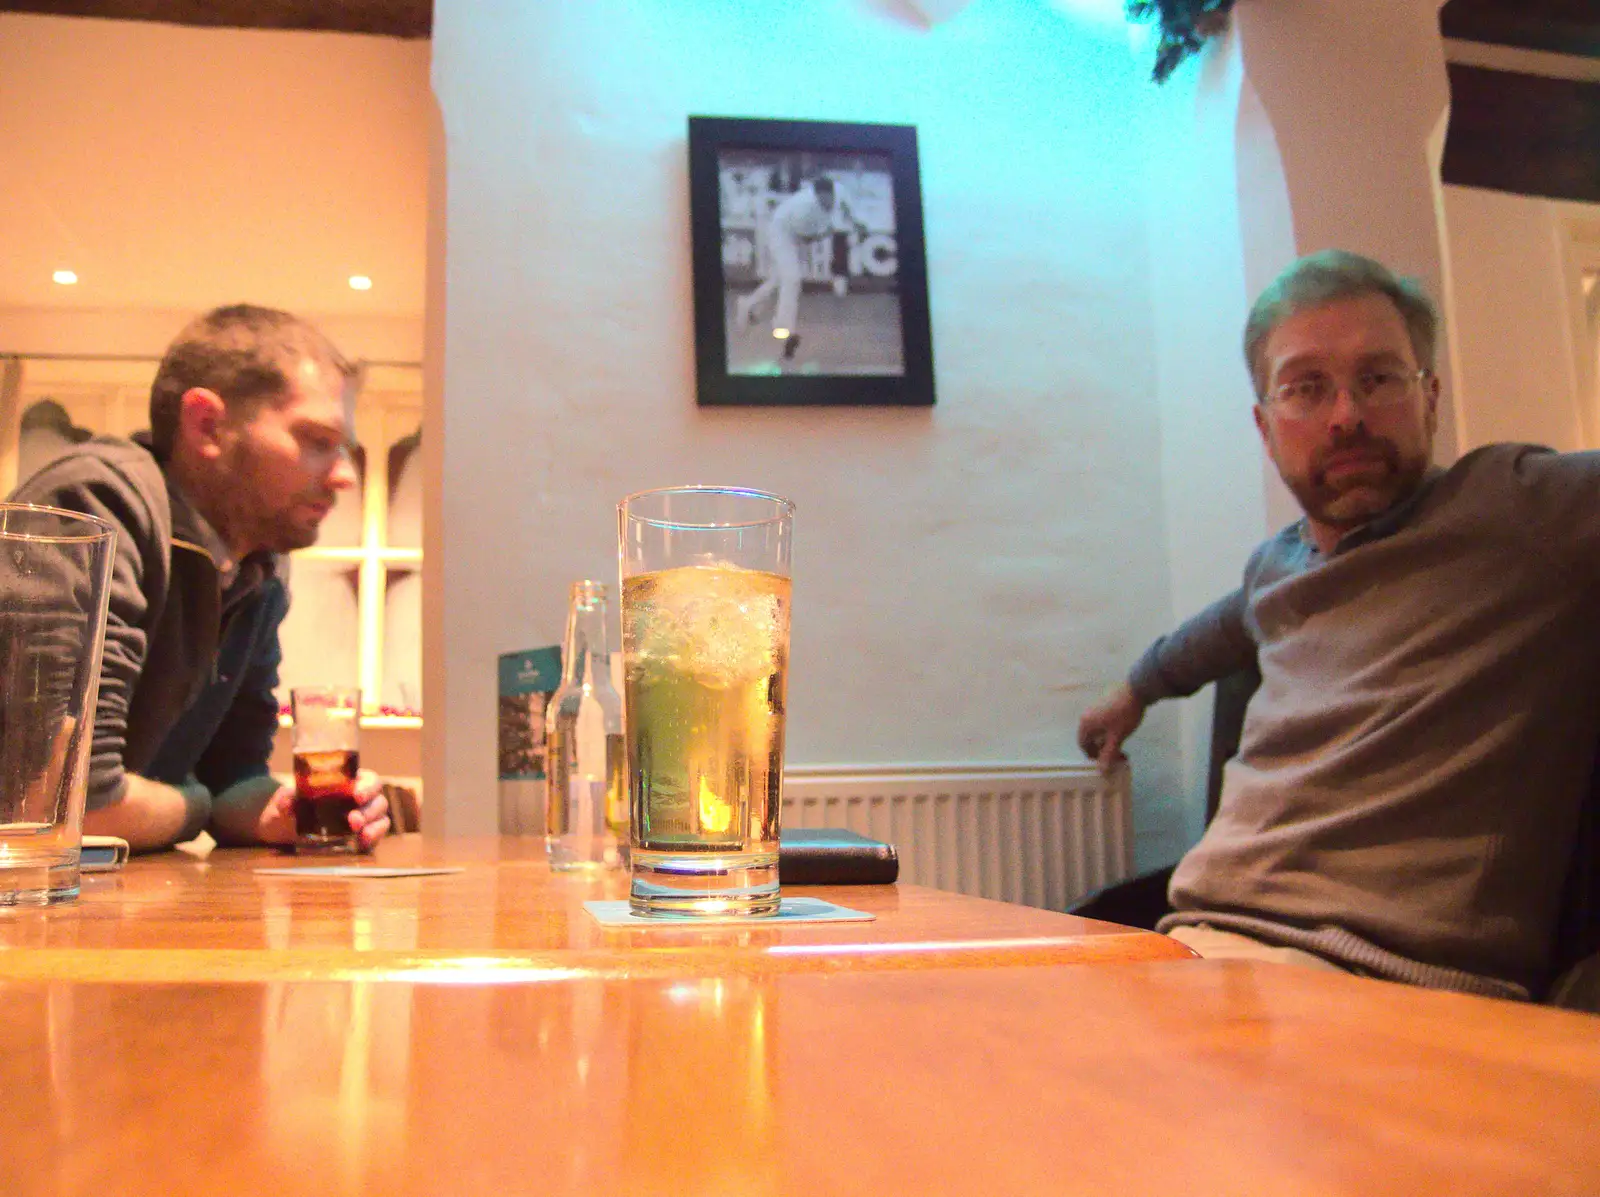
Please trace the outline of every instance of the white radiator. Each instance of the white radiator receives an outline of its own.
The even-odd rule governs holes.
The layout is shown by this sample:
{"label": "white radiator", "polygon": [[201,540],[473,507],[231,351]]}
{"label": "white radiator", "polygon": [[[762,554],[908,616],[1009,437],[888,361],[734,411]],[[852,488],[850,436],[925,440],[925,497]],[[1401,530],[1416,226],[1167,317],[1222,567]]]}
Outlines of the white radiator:
{"label": "white radiator", "polygon": [[1087,893],[1132,875],[1132,834],[1128,769],[1104,779],[1093,766],[1062,763],[875,766],[793,766],[785,771],[782,826],[844,828],[893,844],[899,853],[900,881],[1060,911]]}

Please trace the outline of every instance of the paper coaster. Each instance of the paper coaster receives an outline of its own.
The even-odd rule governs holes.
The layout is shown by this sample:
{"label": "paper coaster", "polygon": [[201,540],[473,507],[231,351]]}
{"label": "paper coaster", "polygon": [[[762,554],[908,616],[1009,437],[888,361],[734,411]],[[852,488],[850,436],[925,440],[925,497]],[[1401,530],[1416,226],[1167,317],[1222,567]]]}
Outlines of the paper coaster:
{"label": "paper coaster", "polygon": [[315,866],[258,868],[253,871],[257,875],[300,878],[314,880],[371,879],[385,879],[460,873],[465,869],[461,866],[392,867],[349,865],[345,866]]}
{"label": "paper coaster", "polygon": [[760,916],[729,914],[665,917],[642,917],[631,913],[628,900],[593,900],[584,902],[584,907],[601,925],[680,930],[721,925],[763,925],[803,923],[874,921],[876,915],[844,907],[813,897],[782,897],[777,914]]}

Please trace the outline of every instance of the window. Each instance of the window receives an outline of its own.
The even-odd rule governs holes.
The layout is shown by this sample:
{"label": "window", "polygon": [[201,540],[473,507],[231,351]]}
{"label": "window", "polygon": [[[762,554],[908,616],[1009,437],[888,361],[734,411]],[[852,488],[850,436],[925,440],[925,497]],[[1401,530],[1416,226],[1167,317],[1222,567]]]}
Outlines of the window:
{"label": "window", "polygon": [[361,485],[343,493],[324,524],[317,545],[291,555],[292,604],[281,635],[284,654],[280,696],[285,707],[291,685],[360,683],[367,712],[365,725],[409,726],[421,716],[421,554],[420,372],[412,368],[376,367],[370,369],[357,409],[355,463]]}

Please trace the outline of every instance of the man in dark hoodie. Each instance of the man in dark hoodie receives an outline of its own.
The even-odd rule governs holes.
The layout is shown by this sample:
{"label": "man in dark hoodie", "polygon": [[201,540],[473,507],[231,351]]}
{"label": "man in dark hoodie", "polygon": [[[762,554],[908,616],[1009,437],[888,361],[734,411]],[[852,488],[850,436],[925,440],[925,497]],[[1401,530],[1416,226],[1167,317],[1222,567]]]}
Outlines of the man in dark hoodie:
{"label": "man in dark hoodie", "polygon": [[[168,847],[208,829],[221,845],[293,841],[292,787],[280,786],[267,770],[278,718],[279,629],[289,597],[275,557],[312,544],[338,493],[358,480],[349,458],[356,371],[315,328],[287,313],[247,304],[210,311],[187,326],[168,349],[151,388],[150,431],[129,440],[97,436],[51,462],[16,490],[13,501],[50,505],[101,517],[118,531],[84,822],[85,833],[121,836],[137,851]],[[358,809],[350,820],[367,849],[388,830],[387,805],[375,775],[364,769],[357,782]]]}

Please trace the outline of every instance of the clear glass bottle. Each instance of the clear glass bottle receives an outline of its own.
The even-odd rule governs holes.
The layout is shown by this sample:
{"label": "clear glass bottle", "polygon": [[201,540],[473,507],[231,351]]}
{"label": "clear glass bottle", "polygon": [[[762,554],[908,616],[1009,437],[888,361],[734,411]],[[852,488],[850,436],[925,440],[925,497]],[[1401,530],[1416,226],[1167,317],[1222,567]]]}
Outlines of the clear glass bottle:
{"label": "clear glass bottle", "polygon": [[619,867],[627,860],[628,811],[622,701],[611,678],[606,628],[607,586],[588,579],[573,583],[563,649],[562,682],[549,701],[546,713],[547,788],[546,850],[552,868],[559,870],[594,870]]}

